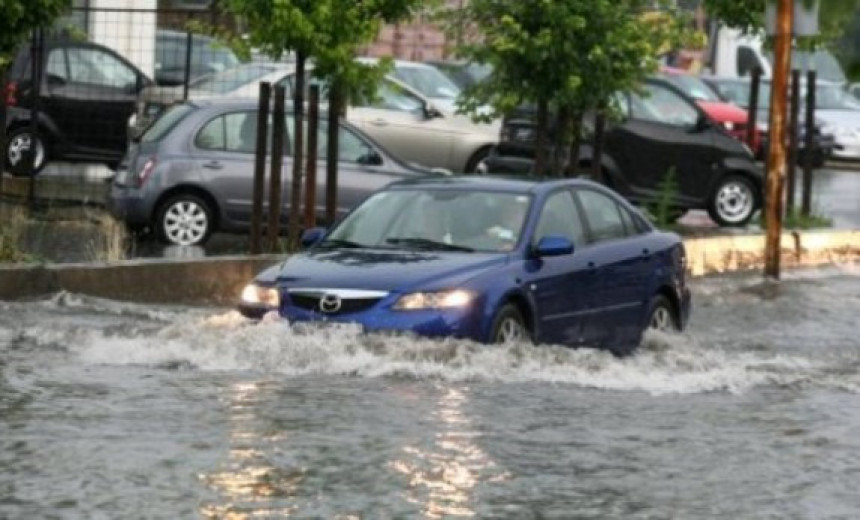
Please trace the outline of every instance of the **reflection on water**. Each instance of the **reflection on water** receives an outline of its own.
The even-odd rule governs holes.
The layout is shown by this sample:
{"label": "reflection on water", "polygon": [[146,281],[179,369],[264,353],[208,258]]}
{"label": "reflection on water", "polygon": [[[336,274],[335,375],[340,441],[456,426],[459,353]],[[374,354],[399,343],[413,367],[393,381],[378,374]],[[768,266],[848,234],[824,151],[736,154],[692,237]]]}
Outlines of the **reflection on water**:
{"label": "reflection on water", "polygon": [[199,511],[203,517],[236,520],[277,516],[286,518],[297,510],[296,504],[284,504],[279,507],[272,507],[281,499],[289,499],[294,496],[297,488],[304,477],[303,472],[274,467],[261,447],[266,444],[284,439],[284,433],[267,436],[261,435],[261,423],[266,418],[261,416],[259,405],[271,398],[265,384],[254,382],[233,384],[228,411],[228,418],[230,427],[228,459],[223,470],[199,476],[201,480],[219,493],[223,504],[204,504]]}
{"label": "reflection on water", "polygon": [[[420,506],[425,518],[464,517],[475,517],[473,494],[474,489],[484,475],[495,469],[495,464],[477,444],[481,434],[473,428],[472,422],[463,409],[468,402],[467,389],[447,388],[439,399],[433,417],[438,428],[432,449],[423,449],[419,446],[412,445],[403,447],[403,456],[389,465],[392,469],[406,477],[408,484],[405,494],[408,501]],[[492,480],[505,479],[505,474],[495,476]]]}

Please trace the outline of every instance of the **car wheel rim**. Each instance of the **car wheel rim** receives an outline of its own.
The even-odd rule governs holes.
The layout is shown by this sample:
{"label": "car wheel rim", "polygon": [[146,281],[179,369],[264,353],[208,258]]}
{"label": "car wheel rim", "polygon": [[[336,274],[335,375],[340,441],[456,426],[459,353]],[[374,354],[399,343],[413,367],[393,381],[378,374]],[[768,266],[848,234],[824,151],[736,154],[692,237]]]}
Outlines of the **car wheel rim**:
{"label": "car wheel rim", "polygon": [[[26,156],[30,149],[31,143],[31,138],[29,134],[19,134],[10,140],[7,153],[8,161],[11,166],[17,166],[25,160]],[[44,159],[44,147],[38,139],[36,145],[35,167],[38,168],[42,163]]]}
{"label": "car wheel rim", "polygon": [[500,323],[498,333],[496,338],[498,343],[516,342],[522,340],[525,336],[524,326],[516,319],[511,317],[507,317]]}
{"label": "car wheel rim", "polygon": [[731,182],[722,186],[717,193],[716,204],[719,215],[727,222],[733,223],[742,221],[746,219],[752,211],[753,207],[753,194],[747,185],[739,182]]}
{"label": "car wheel rim", "polygon": [[663,332],[668,332],[674,330],[672,318],[670,311],[665,306],[660,306],[655,309],[650,322],[649,329],[656,330]]}
{"label": "car wheel rim", "polygon": [[181,201],[170,206],[165,213],[163,226],[167,237],[170,242],[179,245],[194,245],[202,241],[208,229],[208,217],[204,207],[192,201]]}

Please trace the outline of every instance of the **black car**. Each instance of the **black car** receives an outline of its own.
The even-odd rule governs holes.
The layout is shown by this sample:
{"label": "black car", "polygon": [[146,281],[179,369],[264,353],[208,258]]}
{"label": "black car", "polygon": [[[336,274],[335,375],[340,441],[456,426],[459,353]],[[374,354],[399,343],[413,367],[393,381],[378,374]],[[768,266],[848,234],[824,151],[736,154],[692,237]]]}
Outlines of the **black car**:
{"label": "black car", "polygon": [[[156,49],[155,80],[158,85],[165,86],[176,86],[183,85],[187,79],[190,82],[210,73],[219,72],[240,65],[240,60],[233,51],[209,36],[192,33],[189,48],[189,33],[165,29],[159,29],[156,33]],[[186,75],[186,63],[190,65],[189,69]]]}
{"label": "black car", "polygon": [[[655,204],[664,193],[661,187],[670,171],[674,171],[677,187],[672,206],[678,216],[688,209],[706,209],[713,220],[722,226],[744,226],[763,203],[763,174],[748,147],[732,137],[718,124],[709,119],[693,100],[664,80],[654,78],[646,81],[643,93],[619,93],[615,100],[620,112],[620,120],[608,124],[601,163],[604,183],[636,204]],[[499,143],[481,167],[484,172],[508,174],[523,174],[531,171],[534,154],[534,110],[521,110],[505,119]],[[578,162],[581,167],[592,163],[593,146],[586,142],[581,148]]]}
{"label": "black car", "polygon": [[[150,79],[134,65],[111,49],[100,45],[68,39],[45,40],[41,71],[41,83],[38,90],[39,102],[38,132],[35,138],[35,172],[40,171],[49,160],[102,162],[114,167],[119,161],[127,148],[126,127],[140,90],[151,83]],[[31,76],[31,47],[25,44],[16,54],[9,71],[3,97],[7,107],[7,141],[3,156],[8,170],[14,175],[22,176],[30,173],[28,154],[34,138],[31,132],[31,118],[34,92]]]}

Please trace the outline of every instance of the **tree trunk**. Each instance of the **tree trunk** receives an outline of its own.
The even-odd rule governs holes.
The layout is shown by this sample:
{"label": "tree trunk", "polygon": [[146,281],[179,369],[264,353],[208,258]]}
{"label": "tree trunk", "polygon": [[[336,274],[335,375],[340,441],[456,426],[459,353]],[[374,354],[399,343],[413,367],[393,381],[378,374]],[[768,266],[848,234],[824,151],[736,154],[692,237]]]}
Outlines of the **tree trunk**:
{"label": "tree trunk", "polygon": [[290,250],[295,250],[299,247],[301,197],[304,142],[303,120],[304,112],[305,70],[306,55],[301,51],[296,53],[296,85],[294,93],[294,121],[292,155],[293,162],[288,229],[288,242]]}
{"label": "tree trunk", "polygon": [[327,118],[328,124],[327,133],[326,167],[326,226],[331,227],[337,218],[337,190],[339,147],[339,122],[342,110],[341,106],[345,105],[338,82],[333,82],[329,89],[329,98]]}
{"label": "tree trunk", "polygon": [[602,159],[605,136],[605,107],[600,106],[595,115],[595,120],[593,154],[591,166],[592,170],[592,177],[595,182],[601,183],[604,182],[602,168]]}
{"label": "tree trunk", "polygon": [[534,176],[541,177],[545,175],[546,165],[547,132],[548,108],[548,100],[542,97],[538,102],[536,122],[536,132],[535,145],[536,147],[535,160],[532,173]]}
{"label": "tree trunk", "polygon": [[579,171],[579,156],[582,139],[582,123],[583,115],[581,111],[577,111],[572,115],[571,122],[571,139],[569,149],[569,162],[565,171],[565,177],[575,177]]}
{"label": "tree trunk", "polygon": [[553,145],[553,162],[550,175],[558,177],[563,177],[570,163],[570,158],[569,154],[570,150],[572,109],[568,106],[560,106],[558,112]]}

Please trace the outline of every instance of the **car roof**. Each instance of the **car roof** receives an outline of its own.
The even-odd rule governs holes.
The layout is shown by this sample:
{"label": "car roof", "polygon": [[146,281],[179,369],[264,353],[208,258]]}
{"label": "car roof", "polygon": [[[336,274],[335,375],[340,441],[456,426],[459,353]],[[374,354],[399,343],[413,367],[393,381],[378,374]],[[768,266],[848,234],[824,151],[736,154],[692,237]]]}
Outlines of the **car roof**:
{"label": "car roof", "polygon": [[537,193],[551,190],[561,186],[573,186],[592,187],[601,185],[586,179],[560,178],[533,178],[518,176],[455,175],[442,177],[428,177],[402,180],[389,185],[389,189],[410,188],[439,189],[481,189],[519,193]]}

